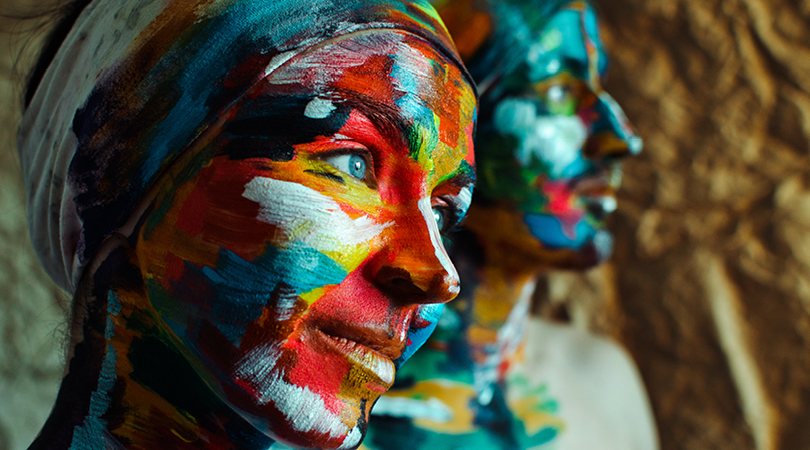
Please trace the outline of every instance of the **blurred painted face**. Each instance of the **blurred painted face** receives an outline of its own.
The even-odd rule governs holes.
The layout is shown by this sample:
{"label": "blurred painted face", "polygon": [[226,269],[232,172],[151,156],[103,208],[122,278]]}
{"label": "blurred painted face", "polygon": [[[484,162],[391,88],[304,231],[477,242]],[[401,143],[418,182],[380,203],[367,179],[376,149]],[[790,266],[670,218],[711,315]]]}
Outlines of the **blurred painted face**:
{"label": "blurred painted face", "polygon": [[[611,254],[612,238],[604,228],[606,216],[616,208],[614,193],[621,179],[619,159],[641,151],[641,143],[618,105],[602,88],[601,81],[607,70],[607,58],[599,38],[595,12],[584,3],[576,2],[554,14],[539,38],[530,48],[523,63],[515,70],[500,80],[490,96],[482,98],[481,127],[476,141],[479,164],[479,194],[485,199],[483,212],[471,211],[469,226],[500,230],[488,239],[498,239],[500,244],[525,253],[528,259],[560,267],[588,267],[603,260]],[[487,224],[477,224],[479,214]],[[501,221],[501,226],[494,226],[493,221]]]}
{"label": "blurred painted face", "polygon": [[239,413],[270,437],[303,447],[354,448],[363,436],[370,407],[393,383],[395,369],[422,344],[433,329],[443,307],[459,290],[457,275],[441,243],[441,233],[454,226],[469,206],[473,176],[471,139],[475,104],[474,94],[456,67],[418,37],[393,31],[362,33],[316,46],[284,63],[228,111],[153,202],[136,244],[154,310],[182,344],[199,373]]}

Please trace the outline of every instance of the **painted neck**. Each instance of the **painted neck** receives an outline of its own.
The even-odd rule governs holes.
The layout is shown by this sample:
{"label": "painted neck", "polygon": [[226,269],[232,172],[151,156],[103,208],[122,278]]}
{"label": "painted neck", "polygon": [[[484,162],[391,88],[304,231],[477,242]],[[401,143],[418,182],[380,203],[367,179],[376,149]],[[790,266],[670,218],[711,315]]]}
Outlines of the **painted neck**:
{"label": "painted neck", "polygon": [[501,380],[510,364],[519,363],[519,352],[525,340],[525,331],[528,323],[532,294],[536,285],[536,274],[529,272],[518,273],[495,266],[484,266],[479,271],[479,277],[468,284],[475,286],[463,302],[451,308],[465,318],[464,337],[469,347],[472,366],[475,372],[476,384]]}
{"label": "painted neck", "polygon": [[92,277],[93,283],[82,288],[76,299],[86,305],[81,328],[82,337],[73,347],[67,374],[63,380],[54,410],[31,449],[173,448],[266,449],[273,443],[225,405],[181,354],[170,335],[158,325],[159,321],[146,298],[138,270],[130,264],[130,252],[120,249],[111,252]]}
{"label": "painted neck", "polygon": [[[547,269],[546,258],[537,256],[550,253],[530,234],[521,218],[512,209],[474,204],[470,209],[466,229],[453,254],[454,263],[467,270],[460,269],[462,288],[462,298],[450,304],[450,308],[462,318],[465,339],[470,351],[470,357],[477,372],[484,371],[488,380],[496,379],[501,380],[510,362],[518,362],[521,347],[525,339],[525,331],[528,323],[532,297],[539,275]],[[495,378],[492,371],[500,372]]]}

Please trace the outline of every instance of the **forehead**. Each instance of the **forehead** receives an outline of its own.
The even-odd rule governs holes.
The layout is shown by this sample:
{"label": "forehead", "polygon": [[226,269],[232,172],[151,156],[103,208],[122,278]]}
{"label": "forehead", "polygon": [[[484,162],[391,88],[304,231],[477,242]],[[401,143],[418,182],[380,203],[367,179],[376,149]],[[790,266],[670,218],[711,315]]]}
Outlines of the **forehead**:
{"label": "forehead", "polygon": [[429,42],[408,32],[384,31],[363,32],[323,44],[293,58],[268,77],[268,83],[324,100],[326,104],[347,106],[360,112],[379,128],[395,132],[412,158],[427,166],[434,166],[444,159],[466,159],[472,165],[472,150],[471,137],[475,119],[476,98],[472,89],[457,65],[449,60]]}
{"label": "forehead", "polygon": [[587,79],[593,69],[602,77],[608,70],[608,58],[599,36],[598,23],[595,11],[586,4],[582,3],[561,9],[552,16],[528,52],[526,60],[530,68],[532,81],[537,81],[554,76],[565,71],[579,78]]}

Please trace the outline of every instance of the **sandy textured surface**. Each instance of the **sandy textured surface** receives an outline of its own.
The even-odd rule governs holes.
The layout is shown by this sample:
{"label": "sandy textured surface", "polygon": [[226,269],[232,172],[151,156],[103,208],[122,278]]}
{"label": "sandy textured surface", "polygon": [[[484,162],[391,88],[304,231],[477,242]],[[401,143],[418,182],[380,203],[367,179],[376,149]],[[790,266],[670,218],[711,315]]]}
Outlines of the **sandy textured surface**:
{"label": "sandy textured surface", "polygon": [[[599,0],[605,21],[605,39],[615,62],[607,85],[638,128],[647,145],[642,156],[628,162],[619,207],[611,226],[618,231],[614,262],[585,275],[555,274],[547,283],[548,298],[568,305],[574,323],[619,338],[635,357],[650,393],[664,450],[758,450],[810,448],[810,228],[810,30],[810,2],[803,0]],[[0,37],[0,302],[0,450],[25,449],[49,411],[61,371],[61,334],[64,313],[57,290],[48,282],[31,251],[25,225],[23,193],[13,141],[18,115],[18,94],[11,85],[11,65],[21,38]]]}

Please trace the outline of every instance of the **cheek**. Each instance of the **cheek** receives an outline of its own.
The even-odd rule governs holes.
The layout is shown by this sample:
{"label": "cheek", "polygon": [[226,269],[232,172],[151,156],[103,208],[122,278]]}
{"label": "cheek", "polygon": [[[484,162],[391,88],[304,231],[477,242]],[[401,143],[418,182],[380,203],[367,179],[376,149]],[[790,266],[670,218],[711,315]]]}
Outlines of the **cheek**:
{"label": "cheek", "polygon": [[577,249],[581,248],[590,242],[594,237],[598,230],[583,215],[567,220],[563,217],[543,214],[527,214],[525,217],[525,223],[532,235],[540,241],[544,246],[554,249]]}
{"label": "cheek", "polygon": [[201,181],[201,187],[191,195],[180,210],[177,226],[178,230],[201,241],[201,246],[226,249],[249,261],[260,257],[276,232],[275,228],[272,224],[264,223],[257,219],[260,212],[259,205],[244,196],[245,186],[249,178],[237,172],[231,172],[227,180],[220,179],[218,170],[212,177]]}
{"label": "cheek", "polygon": [[[271,247],[284,251],[296,247],[303,247],[322,253],[346,269],[357,267],[368,255],[370,242],[392,224],[370,214],[369,208],[356,208],[361,204],[379,212],[382,208],[379,202],[350,198],[323,185],[323,179],[304,173],[305,165],[294,162],[284,163],[284,167],[257,161],[233,161],[222,158],[200,172],[192,183],[177,190],[156,228],[160,232],[150,232],[150,240],[164,244],[176,251],[189,245],[174,245],[173,242],[196,241],[196,248],[210,252],[216,249],[226,249],[249,261],[259,258]],[[210,266],[210,256],[198,261],[195,257],[189,260]],[[178,257],[191,256],[188,251],[177,251]]]}
{"label": "cheek", "polygon": [[149,260],[159,262],[166,260],[169,279],[177,279],[179,272],[187,263],[197,267],[206,266],[215,267],[221,250],[225,249],[246,260],[254,260],[260,256],[275,231],[272,225],[258,221],[259,205],[243,196],[245,184],[250,180],[249,172],[232,164],[221,164],[216,161],[202,169],[191,179],[179,185],[167,195],[165,199],[155,205],[143,229],[142,237],[150,251]]}
{"label": "cheek", "polygon": [[542,212],[558,217],[563,222],[567,223],[579,221],[583,217],[583,212],[578,197],[569,189],[567,179],[560,181],[545,181],[542,185],[540,195],[546,199],[546,205]]}
{"label": "cheek", "polygon": [[298,183],[263,177],[255,177],[246,184],[243,196],[258,205],[257,219],[262,223],[274,227],[273,245],[281,249],[289,249],[295,247],[302,247],[316,251],[330,258],[347,271],[354,270],[367,258],[371,250],[371,245],[393,222],[384,222],[364,214],[348,214],[342,207],[342,203],[311,188]]}
{"label": "cheek", "polygon": [[541,186],[535,191],[536,205],[543,205],[539,208],[535,207],[525,208],[522,213],[514,218],[524,222],[531,234],[544,244],[554,247],[568,247],[580,236],[587,231],[582,227],[591,228],[586,224],[587,215],[580,198],[569,189],[567,181],[550,181],[546,180],[541,182]]}

